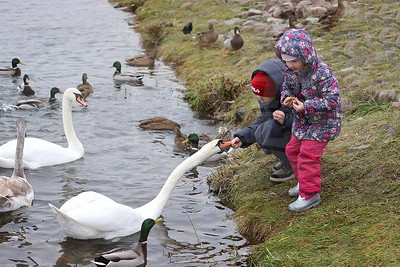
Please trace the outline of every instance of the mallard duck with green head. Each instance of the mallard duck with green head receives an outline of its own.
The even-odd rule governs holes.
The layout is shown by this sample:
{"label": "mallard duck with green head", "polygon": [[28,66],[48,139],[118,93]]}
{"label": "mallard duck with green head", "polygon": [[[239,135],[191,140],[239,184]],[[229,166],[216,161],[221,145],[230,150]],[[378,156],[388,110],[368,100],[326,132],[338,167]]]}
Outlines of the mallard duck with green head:
{"label": "mallard duck with green head", "polygon": [[28,73],[23,76],[23,85],[22,83],[19,87],[21,95],[22,94],[29,97],[33,97],[35,96],[35,92],[34,90],[29,84],[30,81]]}
{"label": "mallard duck with green head", "polygon": [[56,87],[52,87],[50,91],[50,97],[48,98],[39,99],[37,98],[33,98],[24,100],[20,100],[15,103],[14,105],[18,107],[18,109],[27,110],[38,108],[42,106],[43,104],[48,103],[53,103],[57,100],[56,99],[55,95],[58,93],[64,93],[63,91]]}
{"label": "mallard duck with green head", "polygon": [[143,85],[142,78],[143,80],[143,75],[133,74],[134,73],[124,72],[122,74],[121,69],[122,67],[120,62],[119,61],[115,61],[111,67],[110,65],[110,68],[114,68],[116,69],[113,75],[114,82],[117,84],[128,84],[139,85]]}
{"label": "mallard duck with green head", "polygon": [[138,242],[135,248],[117,248],[101,253],[99,257],[96,257],[93,263],[97,266],[137,266],[145,264],[147,261],[147,242],[148,236],[150,232],[154,225],[162,220],[161,218],[154,220],[150,218],[144,220],[141,226],[140,237]]}
{"label": "mallard duck with green head", "polygon": [[235,52],[243,47],[244,43],[244,41],[240,34],[240,31],[238,26],[235,26],[233,32],[230,32],[228,37],[224,42],[224,48],[222,54],[223,57],[227,56],[226,52],[227,50],[230,51]]}
{"label": "mallard duck with green head", "polygon": [[12,67],[8,67],[0,68],[0,75],[4,75],[19,76],[21,75],[21,71],[19,67],[18,68],[18,64],[25,65],[25,63],[24,63],[17,58],[13,58],[11,61],[11,63]]}

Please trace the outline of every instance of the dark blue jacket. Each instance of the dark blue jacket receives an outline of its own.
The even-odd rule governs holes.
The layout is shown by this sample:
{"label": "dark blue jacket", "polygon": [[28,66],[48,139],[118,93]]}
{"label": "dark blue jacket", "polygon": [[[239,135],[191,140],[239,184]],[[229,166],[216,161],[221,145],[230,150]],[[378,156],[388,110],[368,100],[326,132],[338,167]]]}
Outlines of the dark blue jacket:
{"label": "dark blue jacket", "polygon": [[[263,123],[269,120],[274,119],[272,113],[277,110],[282,110],[285,114],[285,120],[283,124],[276,122],[273,126],[280,128],[273,131],[268,131],[269,133],[274,132],[274,138],[278,138],[283,137],[285,132],[291,132],[293,117],[292,112],[287,108],[281,105],[280,100],[280,92],[284,79],[284,74],[286,67],[281,61],[277,59],[278,60],[267,60],[263,62],[254,70],[252,74],[252,79],[257,72],[263,72],[270,76],[270,77],[275,83],[277,89],[277,93],[275,99],[271,103],[267,105],[260,101],[259,102],[261,114],[257,117],[256,121],[245,129],[241,130],[234,134],[235,137],[239,137],[242,143],[242,148],[247,147],[256,142],[256,139],[254,134],[258,126]],[[266,132],[266,138],[269,138],[268,134]],[[276,136],[278,131],[278,135],[282,136]]]}

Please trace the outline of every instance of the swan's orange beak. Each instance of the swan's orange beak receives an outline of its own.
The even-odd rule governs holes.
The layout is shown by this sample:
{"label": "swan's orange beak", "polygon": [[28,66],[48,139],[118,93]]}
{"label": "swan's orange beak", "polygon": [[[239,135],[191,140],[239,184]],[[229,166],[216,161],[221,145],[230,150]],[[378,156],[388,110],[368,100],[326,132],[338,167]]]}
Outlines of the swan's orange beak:
{"label": "swan's orange beak", "polygon": [[81,96],[77,96],[76,99],[76,101],[86,107],[87,107],[87,105]]}
{"label": "swan's orange beak", "polygon": [[220,145],[221,148],[224,148],[232,145],[232,143],[230,142],[222,142]]}

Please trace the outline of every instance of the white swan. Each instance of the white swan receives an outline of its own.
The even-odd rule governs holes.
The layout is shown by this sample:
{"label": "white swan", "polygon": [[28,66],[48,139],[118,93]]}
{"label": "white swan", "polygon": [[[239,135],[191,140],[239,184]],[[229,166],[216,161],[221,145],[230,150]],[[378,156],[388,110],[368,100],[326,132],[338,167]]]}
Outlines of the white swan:
{"label": "white swan", "polygon": [[26,123],[24,119],[21,118],[17,120],[17,144],[15,154],[15,162],[14,171],[11,177],[0,176],[0,212],[6,212],[14,210],[24,206],[31,206],[32,202],[34,198],[34,194],[33,190],[31,186],[26,179],[24,172],[23,161],[23,153],[25,136],[26,128]]}
{"label": "white swan", "polygon": [[[30,169],[35,169],[44,166],[48,166],[60,164],[73,161],[81,158],[84,154],[84,149],[81,143],[76,136],[73,125],[72,118],[72,101],[75,100],[82,105],[87,106],[85,102],[83,101],[82,96],[79,90],[75,88],[68,88],[64,94],[62,104],[62,114],[64,129],[68,145],[66,148],[56,144],[40,139],[31,137],[25,138],[24,161],[24,167]],[[5,168],[13,168],[14,164],[16,141],[18,140],[12,140],[0,146],[0,167]]]}
{"label": "white swan", "polygon": [[156,197],[148,203],[135,209],[125,205],[118,203],[103,195],[92,191],[82,193],[70,199],[62,205],[59,209],[49,203],[63,231],[69,236],[78,239],[93,239],[98,238],[111,239],[116,237],[127,236],[140,231],[141,223],[147,218],[155,219],[159,217],[174,188],[181,176],[211,156],[219,152],[230,144],[217,139],[210,142],[204,146],[199,151],[188,158],[175,168]]}

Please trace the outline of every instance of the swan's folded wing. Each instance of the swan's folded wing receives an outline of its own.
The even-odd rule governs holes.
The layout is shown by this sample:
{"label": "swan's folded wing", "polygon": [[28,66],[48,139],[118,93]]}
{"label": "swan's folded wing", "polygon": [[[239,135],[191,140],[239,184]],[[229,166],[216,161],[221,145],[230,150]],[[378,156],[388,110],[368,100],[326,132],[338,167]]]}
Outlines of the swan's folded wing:
{"label": "swan's folded wing", "polygon": [[95,192],[85,192],[67,201],[60,209],[65,215],[82,225],[102,232],[117,231],[121,229],[126,229],[126,227],[130,218],[132,218],[128,215],[133,213],[133,209],[129,207],[116,202],[105,196]]}

